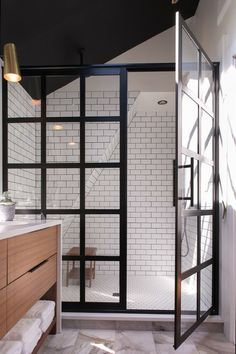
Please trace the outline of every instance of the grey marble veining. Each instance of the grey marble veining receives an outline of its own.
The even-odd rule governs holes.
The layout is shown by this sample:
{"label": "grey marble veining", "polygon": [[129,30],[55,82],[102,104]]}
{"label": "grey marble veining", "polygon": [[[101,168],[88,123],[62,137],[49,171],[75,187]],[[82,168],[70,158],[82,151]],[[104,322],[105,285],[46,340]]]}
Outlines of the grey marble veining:
{"label": "grey marble veining", "polygon": [[114,349],[115,335],[115,331],[113,330],[81,330],[74,348],[74,354],[96,354],[111,353],[115,353]]}
{"label": "grey marble veining", "polygon": [[148,331],[119,331],[116,333],[115,348],[115,353],[120,354],[156,354],[155,345],[153,337],[152,332]]}
{"label": "grey marble veining", "polygon": [[173,347],[173,345],[167,344],[156,344],[156,353],[165,354],[199,354],[194,344],[187,344],[183,345],[179,348],[176,351]]}
{"label": "grey marble veining", "polygon": [[74,348],[75,345],[79,335],[79,332],[75,330],[62,330],[64,331],[60,334],[48,336],[48,338],[45,343],[44,347],[42,349],[38,354],[53,354],[57,353],[64,354],[73,354]]}
{"label": "grey marble veining", "polygon": [[220,333],[211,333],[201,332],[197,332],[192,335],[192,339],[195,344],[199,354],[235,354],[235,346],[227,341],[224,335]]}
{"label": "grey marble veining", "polygon": [[38,354],[121,354],[207,354],[235,354],[235,348],[233,344],[227,342],[223,334],[219,333],[196,332],[191,336],[186,341],[176,352],[173,347],[174,333],[163,331],[137,331],[97,330],[90,329],[78,330],[76,329],[72,330],[64,329],[62,333],[54,336],[49,336],[43,347]]}

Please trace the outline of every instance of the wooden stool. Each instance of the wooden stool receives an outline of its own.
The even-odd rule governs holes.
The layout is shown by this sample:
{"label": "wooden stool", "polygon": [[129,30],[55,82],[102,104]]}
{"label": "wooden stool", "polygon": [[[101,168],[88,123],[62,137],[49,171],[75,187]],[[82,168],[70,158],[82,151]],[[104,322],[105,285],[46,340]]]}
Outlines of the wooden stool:
{"label": "wooden stool", "polygon": [[[76,261],[72,261],[72,267],[70,270],[70,261],[67,261],[66,285],[68,288],[69,284],[69,279],[79,279],[80,273],[80,268],[75,266]],[[89,261],[89,267],[85,267],[85,280],[89,280],[89,287],[91,287],[92,279],[95,279],[95,268],[96,266],[95,261]],[[80,254],[80,247],[72,247],[66,254],[66,255],[71,256],[79,256]],[[85,250],[85,255],[88,256],[92,256],[96,255],[96,251],[97,249],[93,247],[86,247]]]}

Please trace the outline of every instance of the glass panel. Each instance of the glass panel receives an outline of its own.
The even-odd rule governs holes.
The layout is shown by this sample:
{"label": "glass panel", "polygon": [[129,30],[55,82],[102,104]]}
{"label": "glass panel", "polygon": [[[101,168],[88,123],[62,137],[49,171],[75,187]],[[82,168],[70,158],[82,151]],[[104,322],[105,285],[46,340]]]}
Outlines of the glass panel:
{"label": "glass panel", "polygon": [[80,172],[78,168],[72,169],[70,168],[66,169],[47,169],[47,209],[78,209],[80,206],[80,194],[79,190],[80,186]]}
{"label": "glass panel", "polygon": [[201,270],[200,289],[200,310],[201,314],[203,314],[212,307],[212,265],[211,265]]}
{"label": "glass panel", "polygon": [[8,169],[8,190],[10,191],[12,199],[17,202],[16,209],[36,209],[41,208],[41,173],[40,169]]}
{"label": "glass panel", "polygon": [[188,87],[195,95],[197,98],[198,96],[198,89],[199,67],[199,55],[198,50],[193,42],[185,31],[186,30],[183,30],[182,35],[183,35],[182,40],[182,81],[183,85]]}
{"label": "glass panel", "polygon": [[119,76],[91,76],[86,79],[86,116],[119,116],[120,112],[120,104],[119,100],[120,94]]}
{"label": "glass panel", "polygon": [[[56,215],[47,214],[47,220],[62,220],[62,255],[80,255],[80,216],[71,214],[67,215],[60,214]],[[79,265],[79,261],[69,261],[63,260],[62,265],[62,301],[69,302],[76,302],[80,301],[80,286]]]}
{"label": "glass panel", "polygon": [[94,248],[96,255],[119,256],[119,235],[120,237],[119,215],[86,215],[86,248]]}
{"label": "glass panel", "polygon": [[47,162],[79,162],[80,158],[80,123],[74,123],[56,122],[54,123],[47,123]]}
{"label": "glass panel", "polygon": [[212,67],[202,54],[202,72],[201,91],[201,98],[204,103],[205,103],[209,110],[213,112],[214,110],[214,86],[213,71]]}
{"label": "glass panel", "polygon": [[[164,261],[165,256],[163,251],[159,251],[160,256],[152,256],[148,259],[148,254],[143,251],[143,247],[146,250],[145,245],[142,245],[142,249],[140,249],[140,260],[135,260],[139,257],[133,254],[129,256],[128,265],[127,290],[127,308],[134,310],[174,310],[174,277],[163,270],[167,267],[163,262],[168,265],[168,262]],[[145,269],[149,264],[151,268],[151,271]]]}
{"label": "glass panel", "polygon": [[[185,155],[182,155],[182,164],[179,169],[179,176],[181,185],[181,189],[182,207],[183,209],[196,208],[197,208],[198,204],[198,161],[195,160]],[[191,185],[191,181],[192,175],[193,173],[193,185]],[[193,201],[193,205],[192,207],[192,203]]]}
{"label": "glass panel", "polygon": [[201,263],[202,263],[212,258],[212,251],[213,231],[213,219],[212,215],[204,215],[206,216],[201,216]]}
{"label": "glass panel", "polygon": [[186,148],[195,152],[198,152],[198,105],[190,98],[185,94],[183,94],[182,99],[182,146]]}
{"label": "glass panel", "polygon": [[118,168],[109,169],[107,168],[96,168],[94,169],[86,169],[85,182],[86,180],[85,191],[85,204],[87,209],[119,209],[120,202],[119,201],[119,184],[120,186],[119,176],[120,172]]}
{"label": "glass panel", "polygon": [[182,273],[196,266],[197,264],[197,251],[198,243],[197,245],[198,237],[198,228],[197,217],[195,216],[193,217],[183,217],[182,220],[182,232],[181,253],[181,271]]}
{"label": "glass panel", "polygon": [[85,133],[85,146],[86,162],[115,162],[119,161],[120,157],[120,150],[119,152],[120,144],[120,134],[119,123],[112,122],[114,123],[86,123],[85,128],[86,126]]}
{"label": "glass panel", "polygon": [[80,115],[80,80],[78,76],[61,76],[55,77],[47,77],[46,83],[47,91],[46,105],[47,105],[46,109],[46,113],[47,117],[70,117],[74,116],[79,117]]}
{"label": "glass panel", "polygon": [[213,159],[213,141],[214,131],[213,124],[213,120],[206,112],[202,110],[201,123],[201,139],[202,151],[202,155],[203,155],[211,160]]}
{"label": "glass panel", "polygon": [[41,145],[40,147],[41,139],[41,131],[40,124],[36,123],[16,123],[12,124],[8,124],[8,163],[36,163],[40,162],[40,157],[41,159],[40,153]]}
{"label": "glass panel", "polygon": [[78,261],[67,261],[63,260],[62,263],[62,301],[65,302],[79,302],[80,300],[80,262]]}
{"label": "glass panel", "polygon": [[39,77],[27,76],[29,77],[23,77],[21,83],[14,83],[8,82],[8,118],[26,118],[28,117],[33,118],[41,116],[41,78]]}
{"label": "glass panel", "polygon": [[[182,334],[188,330],[193,324],[196,320],[197,319],[197,274],[194,274],[181,282],[181,334]],[[188,315],[195,316],[196,318],[192,317],[190,319]]]}
{"label": "glass panel", "polygon": [[85,272],[86,279],[85,298],[86,302],[110,302],[115,303],[119,302],[119,262],[111,261],[86,261],[85,264],[86,271]]}
{"label": "glass panel", "polygon": [[213,207],[213,167],[207,164],[203,163],[201,165],[201,209],[212,209]]}

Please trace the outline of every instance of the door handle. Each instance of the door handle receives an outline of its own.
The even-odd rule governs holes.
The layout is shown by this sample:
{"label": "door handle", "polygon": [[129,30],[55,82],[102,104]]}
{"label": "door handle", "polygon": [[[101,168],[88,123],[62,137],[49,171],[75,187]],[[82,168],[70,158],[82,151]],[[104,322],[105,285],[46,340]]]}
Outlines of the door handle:
{"label": "door handle", "polygon": [[194,205],[194,158],[191,158],[191,164],[190,171],[191,169],[190,175],[191,173],[190,180],[190,190],[191,188],[190,193],[191,193],[190,196],[190,204],[192,208]]}
{"label": "door handle", "polygon": [[[188,197],[179,197],[178,200],[190,200],[190,206],[193,207],[194,205],[194,158],[191,158],[191,161],[189,165],[178,166],[180,167],[178,168],[190,168],[190,196]],[[176,206],[176,160],[173,160],[173,206]]]}

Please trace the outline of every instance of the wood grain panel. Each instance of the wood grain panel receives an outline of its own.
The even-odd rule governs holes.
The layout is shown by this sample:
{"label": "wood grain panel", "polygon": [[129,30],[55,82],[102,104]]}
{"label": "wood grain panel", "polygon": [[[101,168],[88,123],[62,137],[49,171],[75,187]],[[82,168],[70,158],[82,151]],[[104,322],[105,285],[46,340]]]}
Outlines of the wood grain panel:
{"label": "wood grain panel", "polygon": [[36,301],[40,299],[53,285],[56,281],[57,269],[56,259],[56,255],[53,255],[47,262],[42,264],[32,272],[28,272],[24,275],[7,286],[7,331],[30,309]]}
{"label": "wood grain panel", "polygon": [[25,234],[21,236],[15,237],[8,239],[8,283],[10,283],[21,276],[41,262],[46,259],[53,255],[57,252],[57,228],[56,226],[30,233]]}
{"label": "wood grain panel", "polygon": [[6,333],[6,288],[0,290],[0,338],[2,338]]}
{"label": "wood grain panel", "polygon": [[0,243],[0,289],[6,286],[7,282],[7,240],[1,240]]}

